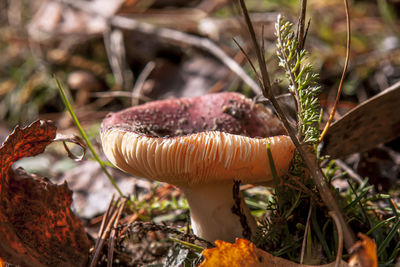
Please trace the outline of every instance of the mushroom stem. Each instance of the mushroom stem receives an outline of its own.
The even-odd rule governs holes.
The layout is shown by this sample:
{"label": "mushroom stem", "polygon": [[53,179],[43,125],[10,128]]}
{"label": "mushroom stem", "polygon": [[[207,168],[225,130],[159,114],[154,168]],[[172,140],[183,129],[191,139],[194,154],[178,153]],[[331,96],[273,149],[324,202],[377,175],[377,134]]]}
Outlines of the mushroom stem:
{"label": "mushroom stem", "polygon": [[[197,184],[189,187],[180,187],[184,192],[189,204],[191,215],[191,223],[194,234],[202,238],[212,242],[216,240],[222,240],[230,242],[234,242],[237,237],[243,237],[243,228],[238,215],[232,212],[232,208],[235,204],[233,196],[233,182],[231,183],[209,184],[201,185]],[[253,236],[257,230],[256,222],[252,215],[241,194],[239,192],[239,196],[241,199],[241,213],[247,218],[246,222],[250,229]]]}

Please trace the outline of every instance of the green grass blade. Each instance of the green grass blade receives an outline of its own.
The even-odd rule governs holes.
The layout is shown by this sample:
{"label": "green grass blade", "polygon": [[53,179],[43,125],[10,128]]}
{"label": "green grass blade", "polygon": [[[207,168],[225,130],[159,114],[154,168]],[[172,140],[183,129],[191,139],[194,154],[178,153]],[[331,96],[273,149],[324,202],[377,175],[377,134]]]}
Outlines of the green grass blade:
{"label": "green grass blade", "polygon": [[318,222],[316,214],[316,209],[313,209],[311,219],[311,224],[312,228],[314,231],[323,248],[323,249],[329,260],[332,260],[334,257],[326,241],[325,237],[324,237],[319,225]]}
{"label": "green grass blade", "polygon": [[379,246],[377,251],[377,255],[380,256],[384,251],[387,246],[394,237],[397,232],[399,231],[400,225],[400,219],[397,219],[396,223],[395,224],[387,236],[384,240]]}
{"label": "green grass blade", "polygon": [[61,96],[64,103],[72,118],[82,137],[85,141],[87,143],[88,147],[96,161],[97,161],[108,178],[120,195],[120,196],[124,198],[125,197],[122,192],[117,185],[114,179],[110,174],[106,168],[106,166],[104,163],[99,157],[92,144],[91,143],[82,127],[77,118],[69,101],[61,84],[54,74],[54,78],[56,82]]}
{"label": "green grass blade", "polygon": [[366,235],[369,235],[377,229],[384,226],[388,224],[393,220],[397,218],[394,216],[392,217],[391,217],[385,220],[381,221],[378,223],[367,232],[366,231]]}
{"label": "green grass blade", "polygon": [[350,208],[352,207],[361,201],[361,199],[363,199],[369,192],[373,187],[374,186],[369,186],[365,188],[364,187],[360,195],[357,196],[352,202],[347,205],[344,209],[346,211]]}
{"label": "green grass blade", "polygon": [[167,238],[170,240],[177,243],[194,251],[198,253],[200,253],[205,249],[202,247],[188,242],[175,238]]}

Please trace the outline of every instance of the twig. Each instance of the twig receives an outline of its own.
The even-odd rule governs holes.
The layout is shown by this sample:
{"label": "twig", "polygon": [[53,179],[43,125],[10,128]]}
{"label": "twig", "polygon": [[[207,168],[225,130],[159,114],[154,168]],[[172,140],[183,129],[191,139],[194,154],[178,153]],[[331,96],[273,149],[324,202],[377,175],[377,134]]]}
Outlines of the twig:
{"label": "twig", "polygon": [[262,84],[261,78],[258,73],[253,63],[248,55],[241,45],[237,42],[235,38],[233,38],[233,40],[243,54],[246,58],[255,74],[257,79],[260,85],[261,84]]}
{"label": "twig", "polygon": [[270,98],[270,95],[272,95],[272,89],[268,74],[267,67],[265,64],[261,64],[265,61],[264,60],[260,50],[259,45],[257,41],[255,32],[253,27],[252,26],[249,15],[248,14],[247,9],[243,0],[240,0],[240,4],[243,11],[243,14],[245,18],[246,24],[248,25],[248,29],[254,46],[256,49],[256,53],[258,61],[260,66],[262,80],[261,89],[262,87],[262,92],[266,98]]}
{"label": "twig", "polygon": [[[108,214],[110,219],[107,221],[108,217],[103,220],[108,222],[103,224],[107,226],[103,229],[101,236],[99,236],[95,246],[93,255],[92,260],[89,266],[92,267],[96,266],[98,260],[100,256],[101,251],[107,238],[108,238],[109,234],[114,226],[115,224],[115,228],[117,225],[123,209],[127,200],[127,199],[124,198],[122,202],[121,202],[119,198],[116,202],[110,203],[110,210],[113,210],[113,212]],[[121,205],[117,208],[116,208],[119,203]]]}
{"label": "twig", "polygon": [[340,167],[342,169],[354,180],[361,185],[363,184],[363,180],[362,177],[358,174],[351,168],[345,163],[341,160],[337,159],[335,161],[336,165]]}
{"label": "twig", "polygon": [[340,82],[338,89],[336,98],[335,103],[329,117],[328,121],[325,126],[324,129],[321,134],[319,140],[319,142],[321,142],[326,134],[328,129],[330,126],[333,120],[337,107],[340,98],[344,80],[347,71],[350,55],[351,36],[350,17],[348,4],[348,0],[344,0],[346,17],[347,38],[346,53],[345,63],[344,66]]}
{"label": "twig", "polygon": [[313,150],[308,147],[303,148],[297,136],[297,131],[291,125],[281,107],[272,93],[271,87],[266,66],[262,64],[263,61],[261,57],[260,49],[255,36],[253,27],[251,22],[245,5],[244,0],[239,0],[241,5],[248,28],[252,38],[254,47],[257,52],[257,56],[260,67],[263,80],[262,88],[265,97],[269,98],[286,129],[308,169],[320,193],[321,197],[328,209],[336,213],[345,234],[344,235],[346,248],[350,249],[354,243],[354,235],[347,223],[342,212],[325,179],[325,177],[319,166],[316,156],[313,151]]}
{"label": "twig", "polygon": [[143,95],[141,95],[133,94],[132,92],[122,91],[111,91],[109,92],[97,92],[91,93],[91,96],[96,97],[102,98],[111,97],[122,97],[135,98],[144,101],[151,101],[152,99]]}
{"label": "twig", "polygon": [[109,215],[110,219],[106,218],[103,220],[105,220],[105,224],[103,225],[106,225],[103,231],[102,230],[102,235],[98,237],[94,251],[91,263],[90,263],[89,267],[95,267],[100,256],[100,253],[102,249],[109,232],[112,224],[116,217],[119,211],[115,210],[115,205],[117,205],[113,203],[110,205],[112,205],[110,209],[114,209],[113,210],[112,214]]}
{"label": "twig", "polygon": [[94,247],[96,248],[100,239],[99,236],[100,238],[103,234],[106,223],[108,220],[110,213],[112,213],[114,208],[113,202],[114,204],[114,199],[115,195],[113,194],[108,207],[105,214],[103,215],[103,219],[102,219],[98,234],[98,238]]}
{"label": "twig", "polygon": [[338,234],[338,243],[337,254],[336,258],[335,267],[339,267],[341,263],[342,259],[343,249],[343,234],[342,226],[340,220],[335,212],[331,211],[330,211],[327,213],[331,216],[335,223]]}
{"label": "twig", "polygon": [[106,21],[112,26],[127,30],[134,30],[146,34],[154,35],[163,39],[173,41],[179,44],[189,45],[208,52],[217,58],[239,77],[257,94],[261,93],[261,89],[247,73],[243,69],[238,63],[231,58],[219,47],[213,42],[207,38],[204,38],[181,32],[173,29],[158,27],[148,23],[138,21],[134,19],[117,15],[106,17],[91,7],[90,2],[75,0],[52,0],[66,4],[90,14],[103,18]]}
{"label": "twig", "polygon": [[[305,22],[306,12],[307,0],[302,0],[301,3],[301,10],[300,17],[298,25],[297,39],[298,41],[298,51],[301,51],[304,47],[306,34],[305,33]],[[308,30],[308,27],[307,28]],[[306,32],[307,34],[307,31]]]}
{"label": "twig", "polygon": [[117,216],[113,224],[113,227],[110,234],[108,251],[107,266],[108,267],[112,267],[113,260],[113,256],[115,241],[116,229],[118,225],[121,215],[126,203],[127,199],[124,199],[119,208]]}
{"label": "twig", "polygon": [[107,57],[117,84],[125,90],[129,88],[133,78],[133,74],[131,70],[127,67],[126,52],[124,41],[124,37],[123,33],[121,29],[116,29],[111,27],[107,27],[109,28],[103,33],[103,37],[106,50]]}
{"label": "twig", "polygon": [[[142,71],[137,78],[133,89],[131,95],[132,93],[132,106],[138,105],[139,103],[140,98],[143,94],[143,92],[142,94],[144,84],[146,80],[151,73],[154,69],[156,65],[154,61],[149,61],[143,69]],[[136,97],[137,96],[138,96],[140,97]]]}

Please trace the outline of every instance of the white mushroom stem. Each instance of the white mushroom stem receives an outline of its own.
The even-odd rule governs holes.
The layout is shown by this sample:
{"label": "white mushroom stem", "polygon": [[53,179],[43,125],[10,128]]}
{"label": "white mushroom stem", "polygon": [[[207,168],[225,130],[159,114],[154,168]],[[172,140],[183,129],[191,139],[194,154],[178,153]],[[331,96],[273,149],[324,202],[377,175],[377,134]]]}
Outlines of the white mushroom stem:
{"label": "white mushroom stem", "polygon": [[[211,184],[193,185],[189,187],[181,187],[188,201],[191,215],[191,223],[194,234],[202,238],[212,242],[216,240],[222,240],[234,243],[236,237],[243,237],[243,228],[238,215],[232,212],[232,208],[235,204],[233,196],[233,183],[220,183],[218,184]],[[245,203],[240,192],[239,196],[241,199],[241,212],[247,219],[247,224],[251,231],[253,236],[257,230],[256,221],[252,216],[248,207]]]}

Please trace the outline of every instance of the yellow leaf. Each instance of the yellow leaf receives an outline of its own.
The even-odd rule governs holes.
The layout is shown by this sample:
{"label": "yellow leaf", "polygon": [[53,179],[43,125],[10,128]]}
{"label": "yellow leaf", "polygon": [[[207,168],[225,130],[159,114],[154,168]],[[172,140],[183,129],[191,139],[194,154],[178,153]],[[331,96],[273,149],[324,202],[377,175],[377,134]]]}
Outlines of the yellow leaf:
{"label": "yellow leaf", "polygon": [[217,267],[221,266],[240,267],[254,267],[263,266],[262,263],[263,259],[261,255],[257,254],[257,249],[254,244],[247,240],[243,239],[236,239],[235,245],[224,241],[219,240],[215,241],[217,247],[213,248],[204,250],[203,253],[205,260],[199,267]]}
{"label": "yellow leaf", "polygon": [[[265,251],[256,247],[253,243],[247,240],[238,238],[234,244],[219,240],[215,241],[217,247],[204,250],[203,255],[205,259],[198,267],[266,267],[271,266],[280,267],[309,267],[312,265],[302,265],[282,258],[276,257]],[[324,265],[320,265],[320,267],[331,267],[336,266],[335,262]],[[348,266],[346,262],[340,261],[337,266],[342,267]]]}

